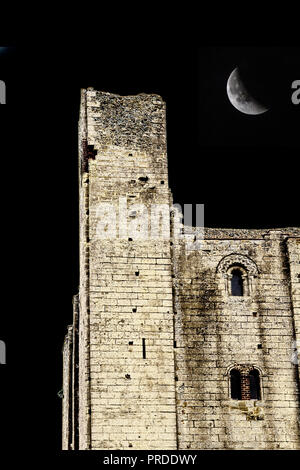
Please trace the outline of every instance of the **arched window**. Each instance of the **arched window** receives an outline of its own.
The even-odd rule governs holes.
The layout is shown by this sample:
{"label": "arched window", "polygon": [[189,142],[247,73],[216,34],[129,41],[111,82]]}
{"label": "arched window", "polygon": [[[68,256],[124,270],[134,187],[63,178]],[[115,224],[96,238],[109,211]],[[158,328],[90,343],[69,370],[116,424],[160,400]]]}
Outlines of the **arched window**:
{"label": "arched window", "polygon": [[256,369],[252,369],[249,374],[250,382],[250,395],[251,399],[255,399],[259,400],[261,399],[260,382],[260,375],[258,370]]}
{"label": "arched window", "polygon": [[252,366],[242,365],[238,365],[230,371],[230,395],[231,399],[240,400],[261,400],[261,391],[260,376],[260,372]]}
{"label": "arched window", "polygon": [[231,398],[233,399],[240,400],[242,399],[241,392],[241,378],[240,371],[239,371],[236,369],[232,369],[230,372],[230,378]]}
{"label": "arched window", "polygon": [[231,295],[234,296],[244,296],[243,279],[241,270],[237,268],[238,269],[233,269],[231,272]]}
{"label": "arched window", "polygon": [[[255,279],[259,276],[259,272],[255,262],[246,256],[238,253],[232,253],[232,254],[225,256],[218,264],[216,272],[222,276],[225,282],[224,288],[224,294],[230,297],[247,297],[253,294],[256,283]],[[243,299],[233,299],[238,301]]]}

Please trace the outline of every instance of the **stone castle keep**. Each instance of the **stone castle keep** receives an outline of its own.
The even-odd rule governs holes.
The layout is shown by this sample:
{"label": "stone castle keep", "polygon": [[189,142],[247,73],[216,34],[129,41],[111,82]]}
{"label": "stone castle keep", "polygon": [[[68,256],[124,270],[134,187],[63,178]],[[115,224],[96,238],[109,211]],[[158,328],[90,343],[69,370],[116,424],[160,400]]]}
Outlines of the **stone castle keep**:
{"label": "stone castle keep", "polygon": [[[81,93],[79,133],[80,257],[80,292],[73,299],[74,312],[73,323],[68,329],[63,348],[63,449],[300,449],[299,386],[298,348],[300,344],[300,228],[250,230],[204,228],[204,238],[197,249],[188,249],[186,239],[174,236],[174,212],[161,220],[163,228],[158,237],[136,238],[131,234],[120,236],[126,224],[133,223],[137,216],[137,203],[150,210],[153,204],[160,204],[171,208],[173,203],[168,181],[165,104],[159,95],[121,96],[85,88]],[[98,237],[99,211],[102,202],[120,210],[120,200],[127,202],[128,220],[117,218],[117,237]],[[193,240],[196,228],[187,235]],[[115,221],[112,209],[111,220]]]}

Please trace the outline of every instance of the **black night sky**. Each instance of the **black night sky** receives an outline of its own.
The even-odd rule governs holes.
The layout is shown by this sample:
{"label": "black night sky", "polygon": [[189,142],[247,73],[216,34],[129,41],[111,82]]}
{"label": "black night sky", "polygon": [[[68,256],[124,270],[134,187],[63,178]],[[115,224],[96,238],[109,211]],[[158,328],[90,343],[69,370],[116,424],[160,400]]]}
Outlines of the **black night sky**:
{"label": "black night sky", "polygon": [[[52,154],[52,158],[41,160],[49,172],[49,185],[55,180],[59,198],[56,210],[61,211],[61,201],[68,197],[69,208],[77,205],[77,125],[80,87],[91,87],[124,95],[144,92],[161,94],[167,104],[167,121],[170,185],[176,203],[205,203],[205,226],[260,228],[299,225],[295,204],[297,197],[297,174],[295,167],[299,145],[298,126],[300,107],[291,103],[291,83],[300,77],[299,47],[257,46],[225,46],[161,47],[120,44],[103,49],[97,44],[85,46],[62,46],[58,49],[44,47],[18,51],[17,70],[22,73],[21,88],[19,79],[15,81],[16,90],[7,90],[10,107],[14,102],[24,127],[29,125],[36,144],[30,148],[35,151],[39,142],[43,150]],[[236,66],[240,68],[244,82],[253,95],[270,108],[266,114],[252,117],[239,112],[229,103],[226,91],[227,78]],[[61,176],[58,180],[50,175],[59,168]]]}
{"label": "black night sky", "polygon": [[[46,45],[12,48],[0,56],[0,78],[7,84],[7,104],[0,107],[2,174],[3,184],[1,188],[7,255],[13,250],[18,256],[18,275],[16,280],[14,263],[9,256],[8,267],[9,276],[19,288],[18,295],[13,294],[11,314],[2,319],[0,339],[5,339],[9,347],[5,379],[9,387],[1,392],[9,410],[19,398],[19,386],[23,397],[19,404],[25,422],[31,419],[33,406],[36,419],[34,439],[47,441],[47,448],[60,450],[60,399],[56,396],[61,387],[61,347],[67,324],[72,320],[72,297],[78,289],[78,249],[77,128],[80,88],[92,86],[96,89],[120,94],[159,93],[167,103],[167,123],[169,179],[175,203],[205,203],[205,226],[258,228],[299,226],[299,172],[297,165],[300,150],[299,127],[300,103],[297,107],[291,101],[291,83],[300,78],[300,46],[203,46],[194,42],[191,46],[168,43],[156,46],[136,43],[105,44],[100,40],[92,45],[62,45],[58,48]],[[231,105],[226,94],[226,83],[231,72],[238,66],[250,92],[270,108],[265,114],[254,116],[242,114]],[[15,422],[9,418],[5,436],[13,432]],[[15,315],[18,315],[18,328],[15,332]],[[15,369],[21,372],[16,380]],[[31,364],[25,368],[24,361]]]}
{"label": "black night sky", "polygon": [[[54,159],[64,173],[61,190],[63,194],[67,185],[71,184],[68,194],[73,208],[77,189],[77,123],[80,87],[92,86],[96,89],[122,94],[155,93],[162,95],[167,104],[168,151],[170,183],[175,203],[205,203],[205,226],[260,228],[299,225],[295,204],[297,197],[297,175],[295,164],[299,147],[298,124],[300,108],[291,103],[291,83],[300,76],[299,47],[271,47],[211,46],[162,48],[119,45],[105,50],[98,47],[61,47],[58,54],[49,49],[46,61],[36,50],[37,57],[33,54],[32,61],[39,60],[33,100],[40,106],[40,98],[47,111],[42,113],[44,122],[50,124],[47,130],[43,129],[39,136],[52,135],[55,126],[55,139],[48,140],[47,145],[54,147],[55,141],[60,143],[63,157]],[[230,104],[226,92],[226,82],[233,69],[239,65],[244,80],[251,93],[270,108],[267,113],[257,116],[250,116],[240,113]]]}

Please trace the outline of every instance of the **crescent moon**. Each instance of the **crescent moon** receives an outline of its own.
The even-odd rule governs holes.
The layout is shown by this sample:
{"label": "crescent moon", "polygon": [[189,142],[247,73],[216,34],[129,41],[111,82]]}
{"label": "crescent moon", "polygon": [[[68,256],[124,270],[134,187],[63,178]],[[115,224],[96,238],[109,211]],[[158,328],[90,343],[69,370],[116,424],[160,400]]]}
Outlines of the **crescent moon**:
{"label": "crescent moon", "polygon": [[245,114],[252,115],[258,115],[264,113],[269,109],[252,97],[246,88],[242,81],[240,73],[238,68],[235,68],[232,73],[231,73],[227,82],[227,94],[229,99],[231,103],[236,109]]}

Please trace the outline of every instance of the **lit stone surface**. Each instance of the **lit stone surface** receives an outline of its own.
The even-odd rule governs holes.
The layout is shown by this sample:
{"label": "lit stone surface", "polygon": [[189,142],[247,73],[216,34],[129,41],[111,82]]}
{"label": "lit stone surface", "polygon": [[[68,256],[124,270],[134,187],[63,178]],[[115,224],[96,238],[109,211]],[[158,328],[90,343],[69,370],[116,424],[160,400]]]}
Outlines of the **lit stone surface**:
{"label": "lit stone surface", "polygon": [[[296,274],[299,270],[299,229],[275,230],[224,230],[206,229],[202,250],[186,253],[184,243],[174,246],[174,263],[176,267],[175,292],[175,334],[177,342],[175,361],[177,393],[176,398],[178,418],[179,449],[300,449],[299,430],[299,392],[297,384],[297,366],[291,362],[294,324],[299,324],[297,309],[297,298],[299,304],[299,281]],[[221,261],[234,253],[238,253],[254,261],[259,273],[253,277],[251,290],[247,296],[233,298],[227,290],[227,280],[217,268]],[[230,399],[229,369],[237,364],[253,365],[261,372],[262,400],[239,401]],[[291,289],[294,285],[293,297],[294,309],[291,303]]]}
{"label": "lit stone surface", "polygon": [[[79,128],[80,216],[80,275],[79,304],[74,300],[74,323],[65,340],[64,349],[63,449],[300,449],[298,369],[293,346],[300,338],[299,244],[300,230],[295,228],[264,230],[205,229],[205,239],[197,249],[189,250],[185,240],[174,237],[173,218],[168,216],[172,198],[168,185],[166,141],[165,102],[157,95],[120,96],[88,89],[82,90]],[[149,212],[153,204],[163,204],[168,211],[160,219],[162,230],[157,238],[140,239],[130,235],[114,238],[99,238],[99,204],[110,203],[108,220],[114,221],[114,211],[118,215],[120,199],[127,204],[128,218],[117,217],[117,233],[125,234],[126,225],[134,222],[139,213],[138,204],[143,204]],[[230,398],[229,371],[235,366],[258,369],[262,395],[260,400],[234,400]],[[244,297],[230,296],[230,267],[240,264],[243,270]]]}

